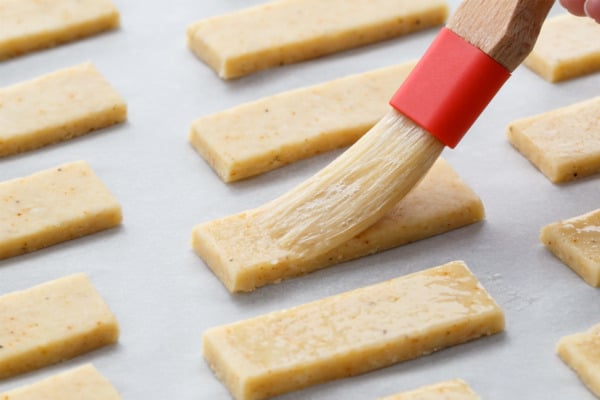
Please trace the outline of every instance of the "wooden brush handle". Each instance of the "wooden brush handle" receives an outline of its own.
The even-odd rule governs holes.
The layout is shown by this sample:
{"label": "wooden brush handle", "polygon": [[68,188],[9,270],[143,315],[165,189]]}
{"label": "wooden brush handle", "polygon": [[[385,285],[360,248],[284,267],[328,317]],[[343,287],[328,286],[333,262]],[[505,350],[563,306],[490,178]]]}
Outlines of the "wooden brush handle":
{"label": "wooden brush handle", "polygon": [[490,56],[510,71],[514,70],[532,50],[544,21],[555,0],[464,0],[459,6],[448,22],[447,27],[458,35]]}

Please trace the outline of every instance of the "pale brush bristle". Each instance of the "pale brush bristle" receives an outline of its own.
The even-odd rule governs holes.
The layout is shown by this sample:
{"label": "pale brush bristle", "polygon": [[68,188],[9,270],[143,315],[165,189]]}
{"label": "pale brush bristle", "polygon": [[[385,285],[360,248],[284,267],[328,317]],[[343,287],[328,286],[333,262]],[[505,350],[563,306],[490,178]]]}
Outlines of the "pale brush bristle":
{"label": "pale brush bristle", "polygon": [[257,214],[258,223],[280,247],[299,257],[319,255],[349,240],[377,221],[395,204],[408,193],[411,188],[426,174],[445,146],[434,137],[405,117],[392,109],[375,126],[350,148],[317,174],[285,194],[261,207]]}

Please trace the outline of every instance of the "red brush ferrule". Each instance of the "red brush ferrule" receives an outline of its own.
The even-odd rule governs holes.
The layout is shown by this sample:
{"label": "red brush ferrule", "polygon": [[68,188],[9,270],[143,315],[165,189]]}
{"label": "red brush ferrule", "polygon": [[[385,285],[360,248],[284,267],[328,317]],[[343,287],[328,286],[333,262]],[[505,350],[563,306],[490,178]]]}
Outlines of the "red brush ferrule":
{"label": "red brush ferrule", "polygon": [[504,83],[510,76],[511,72],[477,47],[472,45],[447,28],[443,28],[421,59],[390,101],[390,105],[433,135],[450,148],[454,148],[475,121]]}

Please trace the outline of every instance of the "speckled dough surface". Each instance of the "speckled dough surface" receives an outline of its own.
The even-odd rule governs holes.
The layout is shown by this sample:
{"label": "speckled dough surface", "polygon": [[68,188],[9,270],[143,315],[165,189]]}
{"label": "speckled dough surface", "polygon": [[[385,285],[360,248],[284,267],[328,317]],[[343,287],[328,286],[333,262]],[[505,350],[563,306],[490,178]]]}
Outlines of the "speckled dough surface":
{"label": "speckled dough surface", "polygon": [[305,158],[337,148],[350,145],[371,128],[389,109],[388,101],[416,63],[410,62],[399,65],[383,68],[275,95],[200,118],[193,122],[189,141],[225,182],[229,182],[247,178]]}
{"label": "speckled dough surface", "polygon": [[486,335],[500,332],[504,327],[504,314],[463,262],[457,261],[288,309],[267,314],[250,319],[209,329],[203,335],[203,352],[207,361],[237,400],[259,400],[319,383],[355,375],[414,358]]}
{"label": "speckled dough surface", "polygon": [[109,0],[0,0],[0,60],[11,57],[17,56],[30,51],[54,46],[61,43],[71,41],[103,31],[119,27],[119,14],[113,3]]}
{"label": "speckled dough surface", "polygon": [[114,386],[91,364],[86,364],[81,366],[28,385],[0,394],[0,399],[5,400],[120,400],[121,398]]}
{"label": "speckled dough surface", "polygon": [[189,25],[187,32],[188,45],[195,54],[218,73],[220,77],[227,79],[243,76],[260,70],[313,58],[354,47],[387,39],[411,32],[442,24],[448,15],[448,6],[445,0],[336,0],[277,0],[228,14],[206,18]]}
{"label": "speckled dough surface", "polygon": [[572,368],[579,376],[584,383],[596,396],[600,397],[600,324],[597,324],[587,331],[566,336],[560,339],[557,346],[557,352],[564,362]]}
{"label": "speckled dough surface", "polygon": [[57,243],[93,233],[120,225],[122,218],[121,206],[85,161],[77,161],[39,172],[22,178],[18,178],[0,183],[0,259],[6,258],[41,249]]}
{"label": "speckled dough surface", "polygon": [[507,136],[512,145],[520,152],[548,178],[555,183],[560,183],[600,173],[600,125],[597,120],[600,113],[600,96],[591,99],[533,116],[520,119],[512,122],[508,127]]}
{"label": "speckled dough surface", "polygon": [[570,14],[565,14],[548,19],[545,23],[533,50],[523,63],[549,82],[558,82],[595,72],[600,70],[600,29],[600,25],[590,18],[584,17],[576,17]]}
{"label": "speckled dough surface", "polygon": [[546,246],[551,251],[589,284],[595,287],[600,287],[600,208],[589,213],[550,224],[544,227],[541,232],[541,240]]}
{"label": "speckled dough surface", "polygon": [[75,274],[19,291],[0,296],[0,379],[29,371],[62,361],[115,342],[120,334],[116,318],[85,274]]}
{"label": "speckled dough surface", "polygon": [[126,103],[104,78],[92,63],[85,63],[59,70],[31,80],[0,89],[0,157],[31,150],[56,142],[83,135],[91,131],[124,121],[127,113]]}
{"label": "speckled dough surface", "polygon": [[445,160],[439,158],[424,179],[379,221],[352,239],[324,254],[312,255],[299,259],[293,257],[291,253],[277,246],[260,225],[257,215],[261,209],[252,210],[201,224],[194,228],[192,235],[192,245],[197,254],[201,256],[207,265],[231,292],[250,291],[261,286],[308,273],[315,270],[428,237],[480,221],[485,217],[481,200],[465,183]]}

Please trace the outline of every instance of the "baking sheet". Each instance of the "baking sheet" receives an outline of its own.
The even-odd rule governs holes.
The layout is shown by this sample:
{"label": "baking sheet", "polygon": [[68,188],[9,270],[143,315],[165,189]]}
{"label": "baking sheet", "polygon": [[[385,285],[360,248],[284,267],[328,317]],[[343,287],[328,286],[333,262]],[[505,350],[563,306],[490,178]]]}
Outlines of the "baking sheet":
{"label": "baking sheet", "polygon": [[[322,168],[340,152],[333,152],[294,164],[259,177],[229,185],[222,183],[186,141],[190,124],[195,118],[275,93],[418,58],[436,34],[436,29],[295,65],[274,69],[233,81],[224,81],[192,55],[185,45],[185,27],[195,20],[260,3],[256,0],[142,1],[114,0],[122,15],[121,29],[0,63],[0,87],[85,61],[92,61],[125,98],[130,109],[127,123],[46,148],[0,160],[0,181],[22,176],[66,162],[85,158],[123,205],[124,219],[122,227],[0,262],[0,293],[4,294],[76,272],[87,272],[120,321],[122,332],[119,344],[58,365],[0,382],[1,392],[90,361],[118,388],[124,399],[230,399],[227,390],[213,375],[201,357],[201,334],[206,328],[301,303],[463,258],[506,313],[507,332],[357,377],[336,381],[279,397],[283,399],[371,399],[451,378],[464,378],[484,399],[531,398],[594,399],[568,367],[555,355],[554,346],[562,335],[584,330],[600,320],[600,292],[585,283],[544,249],[538,238],[541,226],[559,219],[579,215],[599,207],[600,178],[594,177],[559,186],[552,184],[508,144],[503,131],[510,121],[599,95],[600,74],[557,84],[548,83],[521,66],[457,148],[442,154],[481,197],[488,213],[485,221],[472,226],[241,295],[230,295],[189,247],[190,231],[195,224],[261,205]],[[448,1],[454,11],[459,1]],[[564,12],[556,5],[551,14]]]}

